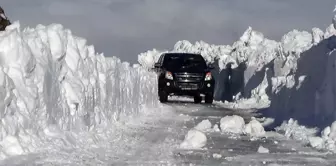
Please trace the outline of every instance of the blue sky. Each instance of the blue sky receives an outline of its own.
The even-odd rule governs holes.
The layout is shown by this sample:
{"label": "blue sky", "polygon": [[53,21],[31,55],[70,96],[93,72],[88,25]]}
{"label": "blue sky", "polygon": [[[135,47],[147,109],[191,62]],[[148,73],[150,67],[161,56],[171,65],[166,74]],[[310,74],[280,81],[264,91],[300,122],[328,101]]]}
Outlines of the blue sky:
{"label": "blue sky", "polygon": [[237,40],[249,26],[256,30],[261,32],[270,39],[279,40],[284,34],[293,29],[304,30],[311,30],[314,26],[324,30],[331,22],[333,15],[332,11],[336,2],[335,0],[325,0],[321,1],[317,0],[28,0],[0,0],[0,4],[5,10],[8,17],[13,21],[19,20],[23,27],[29,26],[34,27],[38,24],[42,24],[47,25],[53,23],[59,23],[70,29],[76,35],[86,38],[90,44],[93,44],[98,52],[102,52],[107,56],[116,56],[125,61],[136,63],[138,54],[153,48],[164,49],[170,49],[179,40],[188,40],[192,42],[202,40],[212,44],[230,44]]}

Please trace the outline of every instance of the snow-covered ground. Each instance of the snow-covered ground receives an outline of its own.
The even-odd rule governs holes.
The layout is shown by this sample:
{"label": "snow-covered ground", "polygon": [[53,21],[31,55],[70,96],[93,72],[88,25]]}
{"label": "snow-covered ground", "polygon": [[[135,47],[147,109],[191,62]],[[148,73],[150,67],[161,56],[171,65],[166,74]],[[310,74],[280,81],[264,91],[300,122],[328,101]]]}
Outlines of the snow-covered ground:
{"label": "snow-covered ground", "polygon": [[[219,105],[212,106],[192,104],[192,100],[185,100],[182,102],[177,102],[173,100],[172,104],[167,104],[173,107],[176,113],[180,113],[188,116],[179,116],[186,119],[184,123],[186,130],[181,132],[185,134],[181,139],[179,148],[176,149],[177,159],[182,159],[187,166],[190,163],[198,165],[288,165],[334,165],[335,161],[335,155],[308,147],[299,140],[288,139],[287,135],[272,131],[265,131],[262,123],[258,122],[261,119],[253,117],[259,115],[257,111],[249,110],[244,110],[226,109]],[[287,130],[291,127],[283,127]],[[305,130],[300,130],[304,133]],[[295,129],[301,129],[299,127]]]}
{"label": "snow-covered ground", "polygon": [[[194,44],[184,40],[177,42],[171,50],[152,50],[138,55],[139,64],[131,65],[114,57],[107,58],[102,54],[96,53],[93,46],[88,46],[85,39],[72,35],[71,31],[58,24],[52,24],[47,26],[39,25],[34,28],[21,29],[19,22],[16,22],[0,34],[0,159],[7,159],[14,162],[12,156],[38,154],[38,161],[45,152],[48,160],[63,160],[56,163],[72,161],[81,164],[81,159],[93,158],[103,151],[92,152],[96,148],[103,148],[107,151],[102,161],[110,162],[111,157],[127,157],[127,148],[131,150],[133,156],[141,153],[139,158],[145,160],[149,158],[142,153],[144,146],[151,147],[150,143],[158,143],[149,151],[153,156],[171,160],[170,152],[176,147],[203,150],[213,138],[205,133],[211,132],[225,134],[230,133],[233,138],[239,138],[243,135],[259,140],[270,135],[264,128],[273,128],[288,138],[294,138],[315,148],[336,152],[336,113],[334,88],[336,88],[335,73],[336,54],[332,51],[336,48],[335,26],[329,25],[325,31],[315,28],[310,32],[294,30],[284,35],[280,42],[267,39],[261,33],[249,27],[243,34],[239,40],[231,45],[216,46],[201,41]],[[214,108],[207,108],[206,116],[217,109],[233,108],[234,112],[218,112],[216,125],[213,120],[205,119],[191,128],[181,140],[158,140],[161,136],[149,132],[141,133],[142,129],[149,130],[148,123],[160,121],[155,129],[156,132],[168,122],[162,123],[159,118],[170,120],[179,117],[171,111],[178,111],[178,106],[170,110],[158,102],[157,95],[156,75],[148,71],[162,52],[188,52],[201,53],[209,63],[213,63],[219,68],[213,72],[217,80]],[[229,62],[233,64],[234,70],[233,74],[235,103],[220,103],[224,95],[222,79],[226,76],[226,66]],[[255,151],[264,154],[271,153],[269,149],[259,145]],[[256,109],[261,109],[264,117],[250,118]],[[175,136],[179,136],[181,124],[167,130],[174,130]],[[212,158],[222,158],[223,154],[213,153]],[[144,139],[153,139],[143,136],[147,134],[156,138],[149,141]],[[200,105],[190,112],[197,114]],[[119,149],[120,156],[113,156],[114,152]],[[49,158],[56,153],[60,158]],[[154,155],[156,151],[161,151],[162,155]],[[190,107],[180,106],[185,111]],[[55,161],[41,161],[49,164]],[[241,109],[248,118],[242,116]],[[182,120],[191,120],[183,116]],[[142,122],[133,124],[134,120]],[[76,156],[80,154],[89,156]],[[132,129],[137,130],[133,134]],[[140,124],[146,127],[141,128]]]}

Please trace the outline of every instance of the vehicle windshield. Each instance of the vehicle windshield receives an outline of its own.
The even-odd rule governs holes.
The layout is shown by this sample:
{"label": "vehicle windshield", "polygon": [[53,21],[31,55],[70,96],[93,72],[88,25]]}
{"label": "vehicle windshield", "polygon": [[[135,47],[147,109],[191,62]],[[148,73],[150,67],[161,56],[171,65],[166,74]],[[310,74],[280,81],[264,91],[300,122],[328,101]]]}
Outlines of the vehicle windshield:
{"label": "vehicle windshield", "polygon": [[174,71],[201,71],[205,69],[206,69],[206,64],[202,56],[201,55],[187,54],[169,54],[165,56],[165,57],[163,65],[169,70]]}

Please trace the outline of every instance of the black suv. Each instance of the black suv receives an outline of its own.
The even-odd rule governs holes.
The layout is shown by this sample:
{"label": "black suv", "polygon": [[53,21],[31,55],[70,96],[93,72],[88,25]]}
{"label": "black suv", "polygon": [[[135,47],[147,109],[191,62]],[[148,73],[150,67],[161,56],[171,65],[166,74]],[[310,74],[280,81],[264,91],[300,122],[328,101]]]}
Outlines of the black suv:
{"label": "black suv", "polygon": [[163,53],[160,57],[157,63],[156,62],[154,70],[158,73],[158,94],[160,102],[168,102],[168,95],[185,96],[194,96],[194,103],[202,103],[202,94],[204,97],[205,103],[213,103],[213,98],[215,81],[210,71],[214,68],[210,65],[207,65],[204,59],[201,54],[183,53]]}

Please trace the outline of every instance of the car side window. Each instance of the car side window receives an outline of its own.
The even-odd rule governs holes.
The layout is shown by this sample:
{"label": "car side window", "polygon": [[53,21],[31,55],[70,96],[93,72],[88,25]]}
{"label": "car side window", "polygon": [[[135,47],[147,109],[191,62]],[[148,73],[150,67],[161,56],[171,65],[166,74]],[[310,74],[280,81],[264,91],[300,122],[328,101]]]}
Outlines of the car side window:
{"label": "car side window", "polygon": [[158,62],[159,63],[162,65],[163,64],[164,54],[162,54],[159,59]]}

